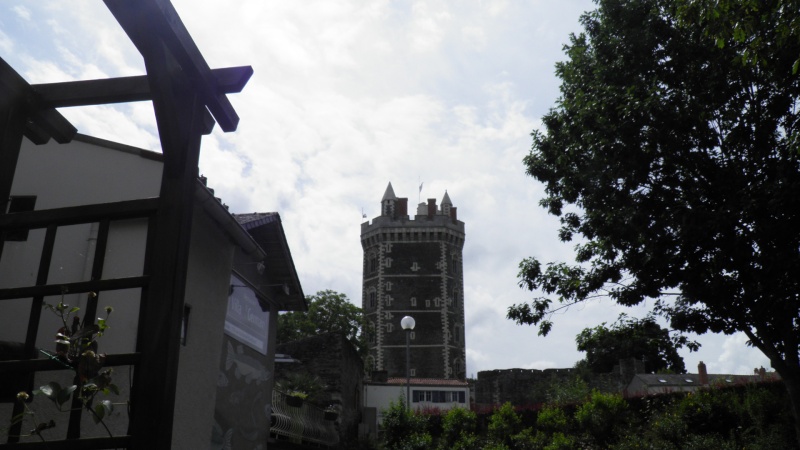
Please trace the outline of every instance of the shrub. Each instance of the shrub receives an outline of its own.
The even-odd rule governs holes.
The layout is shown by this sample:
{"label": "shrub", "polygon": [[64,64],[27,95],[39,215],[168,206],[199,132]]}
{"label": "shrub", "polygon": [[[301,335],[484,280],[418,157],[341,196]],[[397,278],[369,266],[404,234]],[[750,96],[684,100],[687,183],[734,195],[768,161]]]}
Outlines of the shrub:
{"label": "shrub", "polygon": [[441,424],[442,430],[439,445],[439,449],[446,450],[457,448],[472,448],[474,437],[477,427],[477,415],[473,412],[463,408],[453,408],[443,416]]}
{"label": "shrub", "polygon": [[578,408],[575,414],[575,418],[579,426],[591,436],[599,445],[604,447],[613,440],[614,428],[625,421],[624,413],[627,408],[627,402],[619,395],[602,393],[596,390],[592,392],[589,400]]}
{"label": "shrub", "polygon": [[432,446],[432,438],[427,429],[427,421],[425,416],[419,414],[415,414],[407,410],[405,399],[402,397],[396,402],[391,402],[389,408],[384,412],[384,416],[382,424],[384,445],[386,450],[429,450]]}
{"label": "shrub", "polygon": [[521,431],[521,419],[516,413],[511,403],[506,402],[499,408],[495,410],[490,418],[488,429],[488,437],[492,442],[501,443],[507,446],[511,444],[511,437]]}

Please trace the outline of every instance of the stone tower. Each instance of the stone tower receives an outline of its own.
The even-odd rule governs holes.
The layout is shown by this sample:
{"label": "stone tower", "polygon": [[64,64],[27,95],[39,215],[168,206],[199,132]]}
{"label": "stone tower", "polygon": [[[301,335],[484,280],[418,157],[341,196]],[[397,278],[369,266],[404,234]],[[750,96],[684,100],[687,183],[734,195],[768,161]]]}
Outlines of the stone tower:
{"label": "stone tower", "polygon": [[381,215],[361,225],[361,242],[364,254],[363,270],[362,307],[372,329],[368,331],[369,355],[366,364],[372,370],[386,370],[389,377],[406,377],[406,333],[400,326],[401,318],[410,314],[417,324],[410,335],[410,365],[412,378],[466,379],[462,252],[465,236],[464,223],[458,220],[455,208],[446,191],[439,208],[434,198],[419,204],[412,220],[408,215],[408,198],[397,198],[390,182],[381,201]]}

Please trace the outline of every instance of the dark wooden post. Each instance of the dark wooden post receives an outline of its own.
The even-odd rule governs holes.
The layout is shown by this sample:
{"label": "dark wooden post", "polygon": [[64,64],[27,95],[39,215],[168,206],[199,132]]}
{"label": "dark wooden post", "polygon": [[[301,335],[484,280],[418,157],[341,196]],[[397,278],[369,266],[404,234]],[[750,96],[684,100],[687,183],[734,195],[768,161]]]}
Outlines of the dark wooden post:
{"label": "dark wooden post", "polygon": [[156,234],[154,244],[159,256],[152,259],[151,283],[140,316],[149,320],[139,322],[138,351],[146,355],[135,374],[131,398],[132,406],[130,427],[134,448],[141,449],[169,447],[172,438],[173,416],[178,368],[180,328],[182,318],[192,223],[194,191],[197,187],[198,163],[201,137],[208,128],[208,112],[182,76],[180,68],[165,47],[157,44],[145,59],[164,158],[159,211],[155,224]]}

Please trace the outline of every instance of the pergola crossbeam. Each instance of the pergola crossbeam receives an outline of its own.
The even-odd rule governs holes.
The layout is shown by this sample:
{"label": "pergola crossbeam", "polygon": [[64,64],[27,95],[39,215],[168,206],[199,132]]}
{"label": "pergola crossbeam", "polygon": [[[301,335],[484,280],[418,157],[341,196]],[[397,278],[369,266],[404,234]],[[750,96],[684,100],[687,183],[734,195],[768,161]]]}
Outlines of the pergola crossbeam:
{"label": "pergola crossbeam", "polygon": [[[154,98],[146,75],[115,78],[39,84],[32,85],[33,90],[38,94],[42,105],[50,108],[83,106],[144,101],[149,101]],[[218,95],[222,95],[241,92],[253,73],[252,67],[246,66],[215,69],[210,71],[215,80]]]}
{"label": "pergola crossbeam", "polygon": [[[107,6],[139,51],[146,59],[152,51],[154,36],[159,39],[176,60],[208,109],[225,132],[235,131],[238,125],[239,118],[232,105],[224,94],[220,94],[216,79],[212,72],[171,3],[166,0],[141,0],[137,1],[121,0],[104,0]],[[141,23],[148,23],[149,27],[142,27]]]}

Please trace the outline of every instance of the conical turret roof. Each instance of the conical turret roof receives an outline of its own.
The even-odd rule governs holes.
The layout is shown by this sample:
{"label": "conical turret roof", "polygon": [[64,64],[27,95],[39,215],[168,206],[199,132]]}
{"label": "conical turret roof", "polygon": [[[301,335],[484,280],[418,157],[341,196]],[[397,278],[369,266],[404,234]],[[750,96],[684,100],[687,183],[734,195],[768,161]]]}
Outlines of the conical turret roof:
{"label": "conical turret roof", "polygon": [[390,181],[383,196],[382,201],[391,200],[396,200],[397,198],[393,190],[393,188],[391,183]]}
{"label": "conical turret roof", "polygon": [[441,203],[442,205],[447,204],[451,205],[452,207],[452,202],[447,192],[448,191],[446,191],[443,198]]}

